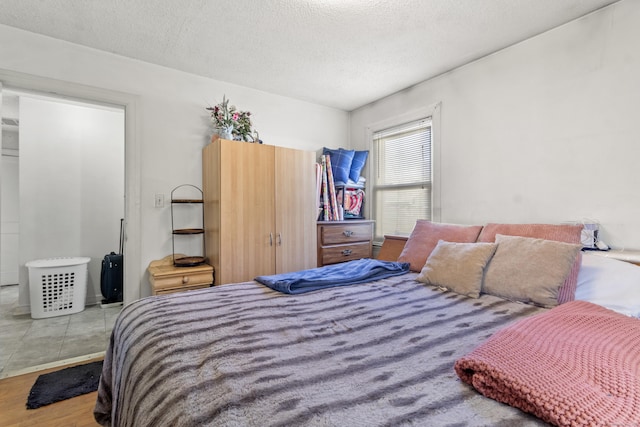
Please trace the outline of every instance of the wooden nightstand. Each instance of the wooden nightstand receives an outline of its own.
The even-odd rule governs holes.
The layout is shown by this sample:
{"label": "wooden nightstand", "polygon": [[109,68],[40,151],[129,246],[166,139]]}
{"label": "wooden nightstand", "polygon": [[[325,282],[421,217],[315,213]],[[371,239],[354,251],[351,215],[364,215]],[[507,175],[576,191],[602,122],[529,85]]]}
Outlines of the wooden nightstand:
{"label": "wooden nightstand", "polygon": [[384,235],[384,240],[377,256],[377,260],[391,261],[396,262],[401,254],[408,239],[408,236],[388,235]]}
{"label": "wooden nightstand", "polygon": [[370,258],[372,255],[372,250],[373,228],[374,222],[370,220],[348,220],[344,221],[322,221],[317,224],[318,267],[342,262],[364,258]]}
{"label": "wooden nightstand", "polygon": [[160,260],[152,261],[148,267],[149,277],[153,295],[158,295],[204,288],[212,286],[213,282],[213,267],[207,264],[189,267],[177,267],[173,265],[173,255],[170,255]]}

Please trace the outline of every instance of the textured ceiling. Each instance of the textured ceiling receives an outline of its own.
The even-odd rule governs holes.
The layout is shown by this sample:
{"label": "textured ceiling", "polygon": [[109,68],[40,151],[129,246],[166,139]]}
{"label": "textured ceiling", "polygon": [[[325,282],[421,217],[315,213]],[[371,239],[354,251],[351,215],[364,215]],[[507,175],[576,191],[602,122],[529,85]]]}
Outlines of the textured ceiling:
{"label": "textured ceiling", "polygon": [[0,23],[98,49],[215,79],[349,111],[579,17],[611,3],[616,0],[217,0],[2,0],[0,6]]}

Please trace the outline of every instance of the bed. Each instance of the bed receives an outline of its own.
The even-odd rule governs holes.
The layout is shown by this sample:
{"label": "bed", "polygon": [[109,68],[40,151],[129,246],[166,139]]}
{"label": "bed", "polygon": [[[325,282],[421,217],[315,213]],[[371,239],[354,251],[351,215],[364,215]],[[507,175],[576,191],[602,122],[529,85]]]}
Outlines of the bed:
{"label": "bed", "polygon": [[[420,270],[375,281],[321,289],[295,295],[279,292],[254,281],[170,295],[144,298],[126,306],[116,322],[107,351],[94,414],[99,423],[106,426],[511,426],[540,426],[549,424],[539,418],[495,399],[485,397],[465,381],[464,374],[470,374],[483,348],[498,332],[554,311],[539,304],[526,303],[502,296],[456,288],[457,284],[478,281],[478,266],[474,264],[474,274],[460,274],[460,268],[438,267],[437,257],[456,247],[469,251],[482,247],[485,262],[479,273],[482,282],[502,243],[481,247],[478,232],[475,236],[439,238],[427,255]],[[452,279],[431,274],[442,268],[457,272]],[[572,259],[563,268],[568,279],[574,263]],[[556,298],[565,284],[563,280],[555,288]],[[467,360],[469,364],[458,369],[455,365]],[[445,245],[450,240],[469,240]],[[501,234],[485,240],[502,239]],[[634,382],[640,372],[632,372]],[[639,320],[615,313],[632,321]]]}

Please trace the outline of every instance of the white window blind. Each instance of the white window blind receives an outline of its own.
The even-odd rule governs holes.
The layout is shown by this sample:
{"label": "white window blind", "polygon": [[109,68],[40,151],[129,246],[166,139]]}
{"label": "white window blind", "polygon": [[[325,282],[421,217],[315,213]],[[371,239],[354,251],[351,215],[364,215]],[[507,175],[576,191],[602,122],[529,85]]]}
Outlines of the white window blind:
{"label": "white window blind", "polygon": [[432,123],[429,117],[373,133],[373,153],[375,181],[372,188],[373,208],[373,216],[376,220],[374,241],[382,241],[385,234],[399,234],[408,235],[413,229],[417,219],[431,219],[432,169]]}

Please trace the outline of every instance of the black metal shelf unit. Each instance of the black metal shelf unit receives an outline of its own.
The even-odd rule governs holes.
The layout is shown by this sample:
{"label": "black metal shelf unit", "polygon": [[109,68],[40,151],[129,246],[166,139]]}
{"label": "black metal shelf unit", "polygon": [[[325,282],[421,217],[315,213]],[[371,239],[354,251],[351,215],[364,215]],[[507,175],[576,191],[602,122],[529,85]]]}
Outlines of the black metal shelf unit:
{"label": "black metal shelf unit", "polygon": [[[203,193],[201,189],[191,184],[184,184],[176,187],[171,191],[171,209],[172,231],[172,249],[174,266],[181,267],[197,266],[205,263],[206,259],[204,255],[205,251],[204,211],[204,206]],[[177,206],[182,206],[190,205],[200,206],[200,222],[199,226],[193,227],[181,227],[175,222],[179,222],[176,217]],[[200,254],[186,254],[176,253],[176,236],[184,236],[177,238],[181,239],[190,236],[199,236],[202,242]],[[189,193],[196,194],[196,197],[178,197],[178,193]]]}

